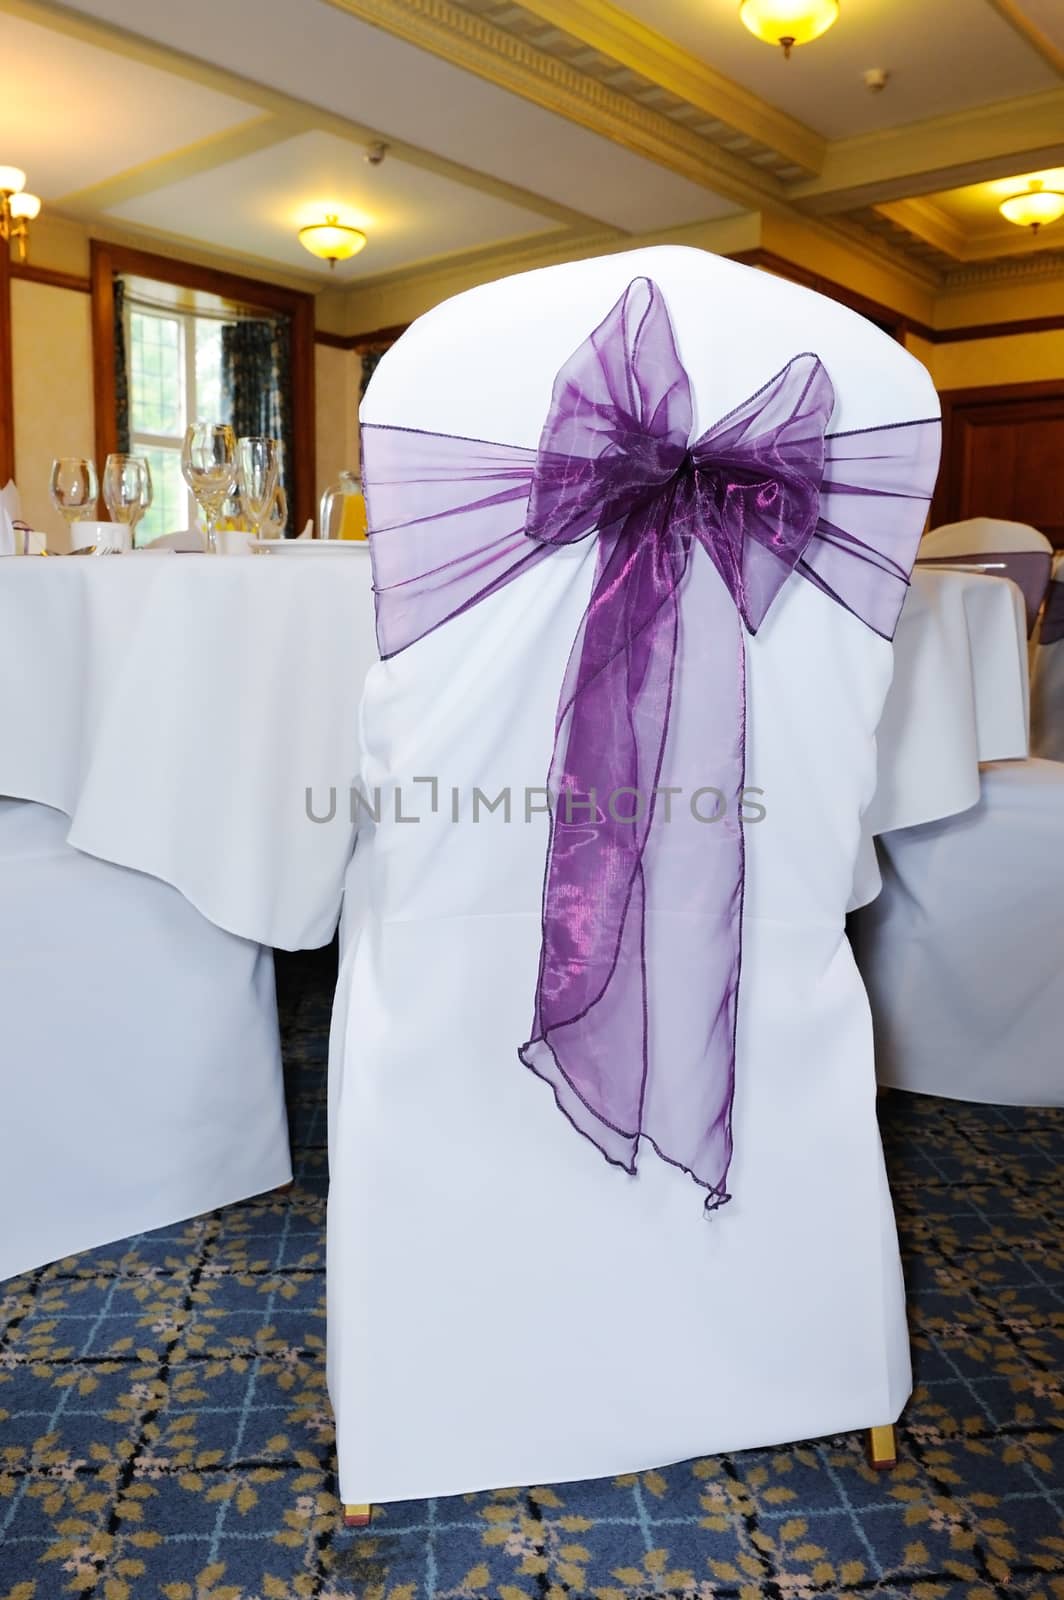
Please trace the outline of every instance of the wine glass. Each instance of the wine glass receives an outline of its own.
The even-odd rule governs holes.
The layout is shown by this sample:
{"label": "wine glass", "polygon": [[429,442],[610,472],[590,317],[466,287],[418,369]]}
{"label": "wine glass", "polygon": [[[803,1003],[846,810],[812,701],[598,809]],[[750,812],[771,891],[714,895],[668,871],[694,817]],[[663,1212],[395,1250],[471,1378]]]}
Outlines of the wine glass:
{"label": "wine glass", "polygon": [[[131,454],[113,453],[107,456],[103,476],[103,497],[111,518],[114,522],[128,526],[130,531],[130,549],[135,545],[136,526],[152,504],[153,488],[149,462],[145,457]],[[106,553],[112,548],[97,543],[97,553]]]}
{"label": "wine glass", "polygon": [[229,425],[198,422],[187,427],[182,452],[182,474],[204,515],[206,523],[208,553],[218,553],[217,530],[225,502],[236,486],[237,478],[236,439]]}
{"label": "wine glass", "polygon": [[241,437],[237,445],[238,479],[242,503],[257,539],[262,539],[264,525],[269,517],[278,483],[278,448],[275,439],[261,436]]}
{"label": "wine glass", "polygon": [[71,530],[76,521],[92,517],[98,496],[98,488],[95,464],[89,458],[56,458],[52,463],[49,485],[50,498],[55,509],[62,515]]}
{"label": "wine glass", "polygon": [[282,484],[278,481],[262,530],[262,536],[268,540],[281,539],[288,521],[288,504],[285,490]]}

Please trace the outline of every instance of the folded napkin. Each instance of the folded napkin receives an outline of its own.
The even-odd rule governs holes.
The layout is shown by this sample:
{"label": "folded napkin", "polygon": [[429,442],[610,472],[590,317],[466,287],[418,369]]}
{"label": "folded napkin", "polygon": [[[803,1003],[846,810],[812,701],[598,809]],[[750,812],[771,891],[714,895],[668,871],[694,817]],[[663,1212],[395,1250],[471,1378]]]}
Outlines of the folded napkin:
{"label": "folded napkin", "polygon": [[0,556],[16,554],[18,549],[14,524],[20,513],[19,495],[12,480],[0,492]]}
{"label": "folded napkin", "polygon": [[197,529],[187,529],[158,537],[138,549],[142,551],[156,551],[171,550],[185,552],[201,552],[205,549],[202,534]]}

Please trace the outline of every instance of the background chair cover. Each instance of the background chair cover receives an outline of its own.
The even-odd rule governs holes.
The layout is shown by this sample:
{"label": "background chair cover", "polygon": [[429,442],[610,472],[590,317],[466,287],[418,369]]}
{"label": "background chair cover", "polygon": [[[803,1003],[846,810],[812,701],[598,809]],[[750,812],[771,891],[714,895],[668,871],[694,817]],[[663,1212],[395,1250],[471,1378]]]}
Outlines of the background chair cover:
{"label": "background chair cover", "polygon": [[37,804],[0,799],[0,1234],[0,1279],[58,1258],[184,1219],[277,1186],[291,1178],[271,952],[221,931],[201,917],[176,890],[152,878],[96,860],[66,846],[67,817]]}
{"label": "background chair cover", "polygon": [[1058,555],[1054,567],[1053,580],[1048,588],[1044,612],[1032,647],[1031,682],[1031,750],[1033,755],[1064,763],[1064,557]]}
{"label": "background chair cover", "polygon": [[1064,1011],[1064,858],[1059,847],[1064,813],[1064,764],[1039,760],[987,764],[983,769],[980,803],[963,815],[880,836],[879,847],[883,886],[880,897],[856,916],[855,947],[873,1009],[878,1079],[887,1086],[964,1100],[1019,1105],[1064,1104],[1064,1054],[1061,1049],[1061,1021]]}
{"label": "background chair cover", "polygon": [[[345,957],[337,997],[330,1062],[329,1369],[344,1501],[370,1502],[629,1471],[697,1454],[865,1426],[897,1417],[910,1386],[901,1274],[876,1125],[868,1006],[843,931],[863,810],[875,784],[874,731],[890,679],[891,646],[806,580],[789,579],[757,637],[747,643],[748,783],[764,789],[765,822],[747,829],[746,910],[730,1204],[708,1221],[687,1177],[649,1157],[630,1179],[559,1116],[551,1091],[516,1059],[529,1028],[539,953],[547,818],[523,819],[524,791],[541,792],[551,760],[559,688],[590,590],[596,557],[592,540],[558,549],[517,581],[370,672],[362,710],[362,785],[383,794],[379,823],[364,826],[347,884]],[[472,291],[422,318],[380,364],[362,410],[363,421],[536,448],[557,372],[640,274],[662,288],[694,394],[696,435],[745,400],[804,347],[820,355],[836,388],[835,431],[938,415],[927,372],[870,324],[807,291],[694,250],[658,249],[549,269]],[[679,681],[673,715],[697,730],[711,683]],[[514,817],[469,817],[472,788],[515,796]],[[691,565],[685,606],[720,580],[707,560]],[[396,823],[395,789],[422,818],[415,827]],[[700,984],[699,942],[676,986]],[[438,809],[411,780],[437,777]],[[665,1047],[676,1017],[655,1017]],[[451,789],[466,820],[452,823]]]}
{"label": "background chair cover", "polygon": [[961,562],[985,563],[987,572],[1009,578],[1019,586],[1026,603],[1029,635],[1033,629],[1049,583],[1052,560],[1052,544],[1042,533],[1029,525],[985,517],[976,517],[930,530],[921,541],[918,559],[922,562],[948,562],[952,557]]}

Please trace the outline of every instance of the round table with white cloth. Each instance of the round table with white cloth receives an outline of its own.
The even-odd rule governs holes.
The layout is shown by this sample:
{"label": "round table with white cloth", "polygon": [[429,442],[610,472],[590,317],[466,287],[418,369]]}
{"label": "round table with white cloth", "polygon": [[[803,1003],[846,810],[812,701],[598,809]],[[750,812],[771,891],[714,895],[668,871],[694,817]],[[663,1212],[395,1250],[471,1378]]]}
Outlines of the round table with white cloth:
{"label": "round table with white cloth", "polygon": [[[242,558],[172,553],[103,558],[7,559],[0,568],[0,794],[44,803],[69,817],[68,842],[82,852],[165,880],[217,926],[263,945],[292,949],[322,946],[334,932],[353,835],[349,790],[357,775],[357,713],[365,674],[377,654],[368,546],[353,544]],[[328,821],[311,822],[308,813],[327,818],[331,791],[336,790],[335,815]]]}

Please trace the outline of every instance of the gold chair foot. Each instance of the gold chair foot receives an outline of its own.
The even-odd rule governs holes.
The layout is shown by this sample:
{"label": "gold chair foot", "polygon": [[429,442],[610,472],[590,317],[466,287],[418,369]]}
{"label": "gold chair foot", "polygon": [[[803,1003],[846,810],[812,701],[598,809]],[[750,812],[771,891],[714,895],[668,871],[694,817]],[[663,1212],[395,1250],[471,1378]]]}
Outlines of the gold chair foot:
{"label": "gold chair foot", "polygon": [[878,1471],[889,1470],[897,1465],[897,1444],[895,1425],[885,1425],[870,1428],[867,1434],[868,1454],[871,1467]]}
{"label": "gold chair foot", "polygon": [[343,1519],[345,1527],[352,1528],[363,1528],[369,1526],[371,1519],[372,1509],[370,1505],[343,1505]]}

